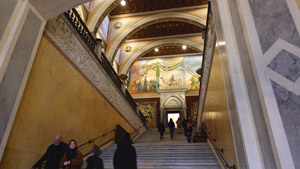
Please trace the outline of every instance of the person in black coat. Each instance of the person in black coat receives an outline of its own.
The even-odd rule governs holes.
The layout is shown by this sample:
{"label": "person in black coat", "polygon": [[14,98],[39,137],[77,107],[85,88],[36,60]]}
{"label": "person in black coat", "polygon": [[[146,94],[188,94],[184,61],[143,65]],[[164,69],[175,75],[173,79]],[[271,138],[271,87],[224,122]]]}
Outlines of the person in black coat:
{"label": "person in black coat", "polygon": [[168,124],[168,125],[170,132],[170,137],[173,141],[174,137],[175,125],[171,117],[170,120]]}
{"label": "person in black coat", "polygon": [[192,125],[189,121],[187,124],[186,134],[188,143],[191,143],[192,131]]}
{"label": "person in black coat", "polygon": [[104,169],[103,162],[104,161],[100,158],[99,157],[101,153],[101,151],[97,145],[94,145],[93,148],[93,156],[88,157],[87,161],[87,165],[86,169]]}
{"label": "person in black coat", "polygon": [[132,142],[130,138],[130,134],[128,133],[126,133],[121,141],[118,143],[117,148],[115,152],[113,161],[114,169],[137,169],[137,157],[135,148],[132,146]]}
{"label": "person in black coat", "polygon": [[160,132],[160,140],[161,140],[165,139],[163,137],[165,130],[165,126],[162,121],[158,126],[158,132]]}
{"label": "person in black coat", "polygon": [[183,122],[181,122],[184,129],[184,135],[186,136],[187,122],[189,122],[185,119],[183,120],[181,121]]}
{"label": "person in black coat", "polygon": [[59,169],[59,163],[62,158],[64,154],[68,149],[68,145],[65,143],[61,141],[61,137],[60,135],[56,135],[54,138],[54,144],[51,144],[48,148],[45,154],[33,165],[31,169],[34,169],[40,167],[44,161],[46,161],[45,165],[45,169]]}

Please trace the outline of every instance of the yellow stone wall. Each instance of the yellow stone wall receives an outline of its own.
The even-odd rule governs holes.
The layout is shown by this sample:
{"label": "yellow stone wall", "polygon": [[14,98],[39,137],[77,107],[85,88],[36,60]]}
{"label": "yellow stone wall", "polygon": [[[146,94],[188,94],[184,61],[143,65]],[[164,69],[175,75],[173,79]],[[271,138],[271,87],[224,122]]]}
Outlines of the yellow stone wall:
{"label": "yellow stone wall", "polygon": [[[62,134],[63,141],[67,142],[71,139],[76,139],[77,143],[80,144],[113,129],[119,124],[126,130],[131,133],[135,130],[129,124],[96,89],[93,85],[92,85],[83,77],[54,45],[44,36],[42,39],[32,67],[20,105],[6,146],[3,158],[0,164],[0,169],[29,169],[41,156],[45,152],[47,147],[52,143],[54,134]],[[113,138],[113,133],[95,142],[100,145]],[[91,144],[80,149],[84,155],[93,149]]]}
{"label": "yellow stone wall", "polygon": [[235,151],[230,122],[229,111],[227,104],[223,76],[221,64],[220,61],[219,52],[216,48],[215,52],[209,81],[206,99],[204,108],[203,121],[206,125],[209,132],[211,132],[211,136],[216,139],[216,144],[219,149],[222,148],[224,149],[224,156],[226,160],[229,164],[237,164]]}

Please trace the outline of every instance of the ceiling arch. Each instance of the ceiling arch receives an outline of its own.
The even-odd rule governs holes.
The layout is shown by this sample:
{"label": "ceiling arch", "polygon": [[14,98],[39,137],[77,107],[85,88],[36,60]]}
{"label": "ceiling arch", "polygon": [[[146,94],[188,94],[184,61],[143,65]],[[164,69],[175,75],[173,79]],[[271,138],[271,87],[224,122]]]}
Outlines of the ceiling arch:
{"label": "ceiling arch", "polygon": [[203,45],[200,44],[190,40],[178,38],[169,38],[171,39],[166,39],[153,42],[147,45],[141,49],[139,50],[135,53],[127,60],[123,63],[122,62],[123,66],[120,70],[120,74],[127,74],[128,71],[131,66],[134,62],[136,60],[144,54],[149,50],[154,48],[160,45],[174,43],[178,43],[187,45],[192,47],[200,51],[203,51]]}
{"label": "ceiling arch", "polygon": [[121,0],[103,0],[99,2],[95,8],[91,11],[87,20],[87,27],[88,27],[90,31],[95,32],[98,30],[102,22],[106,16],[107,15],[117,6],[118,6]]}
{"label": "ceiling arch", "polygon": [[168,13],[158,14],[152,15],[142,19],[127,27],[124,31],[119,33],[120,34],[115,35],[116,38],[111,39],[111,44],[108,45],[108,48],[106,54],[108,60],[112,61],[117,51],[120,47],[123,42],[125,41],[128,36],[136,32],[144,27],[155,23],[162,22],[169,20],[179,20],[184,22],[193,23],[198,25],[202,27],[207,24],[206,23],[206,18],[191,14],[187,13],[171,12],[166,12]]}

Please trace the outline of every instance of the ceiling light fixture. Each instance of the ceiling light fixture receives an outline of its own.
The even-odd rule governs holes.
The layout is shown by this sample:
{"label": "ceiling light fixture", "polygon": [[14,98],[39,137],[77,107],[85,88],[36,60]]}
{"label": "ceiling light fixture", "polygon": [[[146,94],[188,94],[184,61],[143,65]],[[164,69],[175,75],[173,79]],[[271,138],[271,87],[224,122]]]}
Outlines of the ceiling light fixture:
{"label": "ceiling light fixture", "polygon": [[158,52],[160,50],[157,48],[155,48],[155,52]]}
{"label": "ceiling light fixture", "polygon": [[126,5],[126,1],[124,0],[122,0],[121,3],[122,6],[125,6]]}
{"label": "ceiling light fixture", "polygon": [[182,49],[186,50],[184,49],[187,49],[187,47],[188,46],[184,45],[183,44]]}

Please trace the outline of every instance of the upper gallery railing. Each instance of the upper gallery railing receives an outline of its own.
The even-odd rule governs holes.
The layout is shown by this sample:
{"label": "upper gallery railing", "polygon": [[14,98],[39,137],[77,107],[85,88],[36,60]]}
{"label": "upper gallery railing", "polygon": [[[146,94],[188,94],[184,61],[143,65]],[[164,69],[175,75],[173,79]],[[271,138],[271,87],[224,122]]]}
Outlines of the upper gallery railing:
{"label": "upper gallery railing", "polygon": [[[97,55],[95,51],[96,50],[96,46],[98,43],[90,32],[81,18],[77,11],[73,8],[65,12],[64,14],[73,26],[85,43],[89,48],[94,57],[100,64],[120,91],[124,96],[132,108],[136,111],[137,105],[127,90],[123,91],[122,88],[122,83],[119,77],[113,68],[111,64],[107,59],[103,53],[99,56],[99,54]],[[139,117],[143,116],[138,111]],[[140,118],[142,119],[143,122],[144,118]]]}

